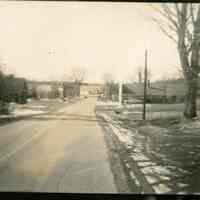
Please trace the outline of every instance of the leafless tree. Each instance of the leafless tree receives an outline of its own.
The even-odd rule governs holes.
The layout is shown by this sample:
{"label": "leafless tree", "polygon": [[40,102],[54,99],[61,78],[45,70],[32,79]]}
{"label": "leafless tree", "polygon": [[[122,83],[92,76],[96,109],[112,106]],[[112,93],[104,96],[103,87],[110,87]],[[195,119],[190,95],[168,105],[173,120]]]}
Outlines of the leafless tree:
{"label": "leafless tree", "polygon": [[74,66],[76,67],[71,67],[71,70],[67,70],[66,68],[66,72],[63,75],[61,79],[62,79],[63,91],[63,96],[65,96],[65,83],[63,82],[69,82],[74,83],[73,95],[76,96],[80,96],[80,85],[82,84],[85,79],[86,75],[86,69],[83,67],[78,67]]}
{"label": "leafless tree", "polygon": [[104,73],[103,75],[103,79],[105,83],[110,83],[114,82],[114,78],[112,74],[110,73]]}
{"label": "leafless tree", "polygon": [[71,75],[70,75],[73,82],[80,84],[84,81],[86,75],[86,71],[85,68],[81,67],[73,67],[71,71]]}
{"label": "leafless tree", "polygon": [[200,4],[184,3],[175,3],[171,4],[161,4],[160,8],[154,7],[161,17],[153,19],[159,26],[163,33],[176,43],[180,60],[181,66],[186,84],[187,88],[187,92],[185,102],[184,116],[187,118],[192,118],[197,116],[196,101],[197,97],[198,83],[198,77],[200,70],[199,56],[200,56],[199,52],[200,48]]}
{"label": "leafless tree", "polygon": [[179,66],[174,66],[176,69],[176,73],[175,71],[176,78],[180,79],[184,79],[183,71],[181,67]]}
{"label": "leafless tree", "polygon": [[104,90],[105,88],[105,95],[106,99],[111,99],[113,94],[116,94],[117,93],[117,89],[118,89],[115,83],[115,79],[113,75],[110,73],[105,73],[103,76],[104,83],[105,85]]}

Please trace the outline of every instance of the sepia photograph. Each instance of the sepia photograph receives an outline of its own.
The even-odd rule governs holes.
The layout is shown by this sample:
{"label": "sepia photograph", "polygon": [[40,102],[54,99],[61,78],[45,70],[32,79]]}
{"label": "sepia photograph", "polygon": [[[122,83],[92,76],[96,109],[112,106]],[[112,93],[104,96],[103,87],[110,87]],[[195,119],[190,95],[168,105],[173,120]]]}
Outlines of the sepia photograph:
{"label": "sepia photograph", "polygon": [[172,194],[177,195],[177,199],[181,200],[181,195],[189,194],[196,195],[200,194],[200,14],[200,3],[150,2],[45,1],[0,1],[0,161],[0,192],[64,193],[105,194],[151,194],[146,200],[156,200],[156,194]]}

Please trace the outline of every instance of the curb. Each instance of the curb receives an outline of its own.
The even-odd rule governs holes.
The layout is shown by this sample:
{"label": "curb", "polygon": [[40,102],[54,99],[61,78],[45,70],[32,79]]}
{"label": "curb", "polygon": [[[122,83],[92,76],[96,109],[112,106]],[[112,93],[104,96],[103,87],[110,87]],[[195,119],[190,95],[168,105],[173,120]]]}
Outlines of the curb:
{"label": "curb", "polygon": [[137,165],[137,162],[131,157],[127,147],[118,139],[117,134],[118,134],[116,131],[120,132],[119,128],[107,114],[103,113],[99,113],[98,115],[103,118],[112,132],[113,139],[116,145],[118,145],[118,151],[120,159],[122,164],[129,183],[130,188],[131,192],[139,194],[155,194],[155,191],[147,180],[145,176],[142,172]]}

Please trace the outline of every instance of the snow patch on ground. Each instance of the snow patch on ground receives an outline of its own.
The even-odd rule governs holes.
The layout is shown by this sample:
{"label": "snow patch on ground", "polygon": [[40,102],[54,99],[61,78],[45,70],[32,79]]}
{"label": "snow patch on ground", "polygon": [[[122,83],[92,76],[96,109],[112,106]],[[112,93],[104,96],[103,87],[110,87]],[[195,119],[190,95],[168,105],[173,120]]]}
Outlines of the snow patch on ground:
{"label": "snow patch on ground", "polygon": [[100,114],[104,119],[105,120],[108,122],[111,122],[112,121],[111,117],[110,117],[107,115],[103,113]]}
{"label": "snow patch on ground", "polygon": [[150,184],[154,184],[160,181],[155,177],[151,175],[147,175],[145,176],[147,180]]}
{"label": "snow patch on ground", "polygon": [[105,102],[101,101],[97,101],[96,104],[98,106],[118,106],[119,104],[119,102],[107,101]]}
{"label": "snow patch on ground", "polygon": [[36,111],[41,110],[45,108],[47,108],[47,106],[41,105],[26,105],[24,106],[19,107],[21,106],[19,106],[15,109],[18,110],[35,110]]}
{"label": "snow patch on ground", "polygon": [[24,110],[16,110],[11,114],[18,116],[24,116],[36,114],[41,114],[46,112],[42,111],[39,111],[27,109],[22,109]]}
{"label": "snow patch on ground", "polygon": [[39,100],[44,101],[50,101],[50,99],[48,98],[42,98]]}
{"label": "snow patch on ground", "polygon": [[189,186],[189,184],[183,183],[178,183],[177,185],[182,188]]}
{"label": "snow patch on ground", "polygon": [[136,164],[140,167],[145,167],[155,165],[157,164],[155,162],[151,162],[149,161],[147,162],[139,162]]}
{"label": "snow patch on ground", "polygon": [[[144,104],[131,104],[124,106],[127,108],[136,108],[141,107],[142,109],[143,105]],[[152,105],[150,104],[146,104],[146,107],[152,107]]]}
{"label": "snow patch on ground", "polygon": [[125,111],[122,113],[126,115],[131,114],[141,114],[143,112],[141,111]]}
{"label": "snow patch on ground", "polygon": [[119,131],[120,130],[113,125],[111,123],[110,126],[113,131],[118,138],[119,140],[120,141],[124,143],[126,143],[124,144],[131,146],[129,145],[133,145],[133,143],[131,137],[129,135],[123,134]]}
{"label": "snow patch on ground", "polygon": [[36,105],[34,106],[29,106],[29,108],[37,108],[35,109],[39,108],[38,109],[42,108],[46,108],[48,106],[40,105]]}
{"label": "snow patch on ground", "polygon": [[121,133],[120,127],[116,126],[118,125],[113,125],[114,123],[112,119],[107,115],[103,113],[101,113],[101,115],[108,123],[109,121],[109,126],[117,137],[118,137],[119,141],[126,144],[127,146],[131,146],[133,145],[132,136],[131,138],[131,133],[125,129],[124,128],[122,132]]}
{"label": "snow patch on ground", "polygon": [[149,158],[144,155],[145,154],[139,153],[133,153],[131,156],[134,161],[149,161]]}
{"label": "snow patch on ground", "polygon": [[21,116],[25,116],[34,115],[46,113],[47,112],[37,110],[33,111],[35,110],[25,109],[19,109],[17,110],[18,109],[14,110],[11,114],[7,115],[0,115],[0,117],[1,119],[6,118],[13,118]]}
{"label": "snow patch on ground", "polygon": [[172,175],[172,172],[170,170],[163,166],[151,166],[143,168],[140,170],[145,174],[153,174],[168,175]]}
{"label": "snow patch on ground", "polygon": [[161,184],[153,186],[153,190],[154,189],[156,193],[160,194],[169,192],[172,190],[170,188],[163,184]]}

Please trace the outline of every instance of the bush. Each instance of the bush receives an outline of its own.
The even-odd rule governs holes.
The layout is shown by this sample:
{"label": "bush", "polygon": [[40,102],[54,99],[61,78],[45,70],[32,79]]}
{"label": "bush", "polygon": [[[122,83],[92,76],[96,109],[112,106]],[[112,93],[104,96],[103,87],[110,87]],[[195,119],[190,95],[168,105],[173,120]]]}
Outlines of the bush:
{"label": "bush", "polygon": [[159,104],[163,103],[167,103],[167,101],[166,96],[161,96],[156,95],[152,96],[147,96],[147,103],[159,103]]}
{"label": "bush", "polygon": [[167,103],[183,103],[185,99],[185,96],[178,96],[174,95],[167,98]]}
{"label": "bush", "polygon": [[9,110],[9,104],[7,103],[2,103],[1,101],[0,108],[0,114],[9,114],[10,113]]}

